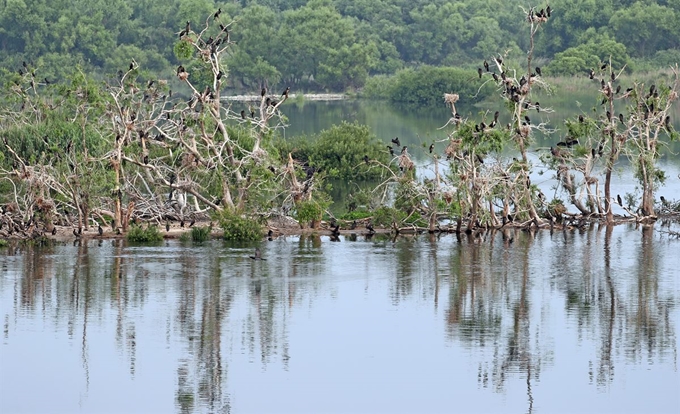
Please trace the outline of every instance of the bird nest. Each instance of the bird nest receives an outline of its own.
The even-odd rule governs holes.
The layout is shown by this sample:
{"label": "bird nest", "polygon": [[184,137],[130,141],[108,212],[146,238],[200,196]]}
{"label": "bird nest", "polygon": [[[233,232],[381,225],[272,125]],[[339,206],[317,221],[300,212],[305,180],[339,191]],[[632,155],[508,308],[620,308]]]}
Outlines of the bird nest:
{"label": "bird nest", "polygon": [[453,94],[445,93],[444,96],[444,100],[446,104],[455,104],[459,99],[459,95],[457,94]]}

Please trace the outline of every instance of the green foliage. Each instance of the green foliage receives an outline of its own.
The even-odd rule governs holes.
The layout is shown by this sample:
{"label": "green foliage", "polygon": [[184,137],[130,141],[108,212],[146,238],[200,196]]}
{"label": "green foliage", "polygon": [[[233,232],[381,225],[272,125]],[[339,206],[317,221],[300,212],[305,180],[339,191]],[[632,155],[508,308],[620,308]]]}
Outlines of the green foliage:
{"label": "green foliage", "polygon": [[[482,60],[502,51],[516,52],[528,49],[526,19],[516,3],[497,0],[468,0],[464,2],[404,2],[400,0],[381,0],[245,1],[220,3],[209,0],[114,0],[85,2],[42,2],[10,1],[0,5],[0,24],[3,42],[0,46],[0,66],[15,74],[25,60],[38,70],[39,78],[63,79],[71,73],[74,64],[81,64],[86,72],[111,74],[126,67],[132,58],[154,78],[167,78],[173,67],[194,53],[190,44],[176,36],[189,20],[193,31],[188,37],[194,40],[218,6],[223,10],[217,22],[229,25],[234,47],[226,60],[233,78],[230,87],[252,92],[263,86],[278,88],[282,85],[313,90],[344,90],[362,87],[371,74],[393,74],[404,67],[435,66],[478,67]],[[590,41],[595,36],[606,36],[625,47],[628,54],[640,58],[651,59],[658,51],[676,51],[680,40],[678,20],[680,4],[677,0],[664,2],[597,0],[556,0],[550,3],[554,11],[549,23],[538,32],[537,49],[547,59]],[[561,58],[555,73],[575,73],[586,64],[571,51]]]}
{"label": "green foliage", "polygon": [[407,214],[403,211],[399,210],[395,208],[385,206],[381,206],[373,212],[373,216],[372,221],[374,225],[386,227],[391,227],[393,223],[401,224],[406,218]]}
{"label": "green foliage", "polygon": [[385,97],[394,102],[401,102],[420,105],[434,105],[443,103],[443,93],[457,93],[465,102],[470,103],[478,102],[490,96],[494,89],[490,82],[481,87],[481,82],[476,82],[478,76],[475,71],[449,67],[441,67],[423,66],[417,69],[405,69],[398,71],[393,77],[382,78],[369,82],[369,86],[364,92],[365,96],[372,98],[381,98]]}
{"label": "green foliage", "polygon": [[201,243],[206,241],[210,239],[211,227],[192,227],[188,233],[183,233],[180,237],[180,241],[186,241],[190,240],[197,243]]}
{"label": "green foliage", "polygon": [[262,226],[258,220],[238,213],[225,210],[217,215],[218,222],[223,231],[223,237],[225,240],[236,241],[255,241],[259,240],[263,237]]}
{"label": "green foliage", "polygon": [[[330,178],[336,178],[358,180],[367,180],[379,178],[384,174],[384,167],[379,164],[385,165],[389,164],[389,156],[384,150],[384,146],[370,130],[368,126],[343,121],[340,125],[336,125],[312,138],[302,137],[287,141],[279,141],[275,144],[282,155],[292,154],[295,159],[307,163],[325,172]],[[364,157],[368,157],[369,163],[365,161]]]}
{"label": "green foliage", "polygon": [[301,226],[301,228],[314,222],[318,223],[322,218],[324,213],[333,201],[328,196],[322,193],[317,193],[316,197],[309,200],[298,201],[295,206],[295,217]]}
{"label": "green foliage", "polygon": [[603,61],[609,63],[610,56],[612,66],[616,68],[622,68],[631,62],[625,46],[606,35],[598,35],[595,33],[591,33],[586,42],[574,47],[569,48],[562,52],[556,54],[555,57],[547,67],[546,73],[553,75],[568,75],[587,74],[590,69],[597,70]]}
{"label": "green foliage", "polygon": [[9,243],[8,241],[4,239],[0,239],[0,248],[8,247]]}
{"label": "green foliage", "polygon": [[137,225],[131,226],[126,235],[127,240],[131,242],[142,243],[153,243],[158,242],[163,240],[163,236],[159,231],[158,227],[151,225],[145,228]]}

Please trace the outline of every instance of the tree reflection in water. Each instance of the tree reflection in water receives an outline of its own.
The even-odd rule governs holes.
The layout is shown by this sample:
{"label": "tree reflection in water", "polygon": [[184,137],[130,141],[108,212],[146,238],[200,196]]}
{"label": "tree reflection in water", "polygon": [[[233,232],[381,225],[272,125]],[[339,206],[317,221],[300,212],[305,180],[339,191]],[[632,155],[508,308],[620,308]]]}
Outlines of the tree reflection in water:
{"label": "tree reflection in water", "polygon": [[[588,366],[591,383],[606,389],[615,379],[615,363],[630,363],[675,361],[677,343],[673,317],[677,292],[664,288],[661,246],[651,227],[615,232],[613,227],[593,226],[561,232],[530,232],[508,229],[475,235],[447,236],[431,235],[393,239],[376,235],[368,240],[362,236],[342,237],[339,243],[330,243],[326,237],[307,236],[269,242],[261,246],[266,262],[247,259],[255,245],[224,245],[219,242],[203,245],[131,246],[122,241],[81,241],[75,246],[11,246],[1,258],[2,270],[10,273],[7,279],[0,279],[0,292],[13,291],[13,315],[5,314],[5,341],[12,341],[18,318],[38,315],[50,321],[56,332],[64,331],[71,340],[78,339],[85,388],[83,398],[87,398],[93,363],[101,344],[93,346],[88,335],[104,332],[109,324],[119,356],[105,355],[112,360],[123,356],[128,376],[136,378],[144,361],[140,349],[175,350],[175,407],[182,412],[230,412],[234,401],[229,390],[237,379],[228,375],[236,354],[246,354],[263,369],[290,370],[292,322],[297,314],[316,312],[326,298],[337,301],[340,284],[364,279],[365,295],[387,295],[395,310],[416,299],[431,304],[436,316],[443,320],[448,341],[472,352],[476,362],[478,387],[503,392],[510,377],[526,379],[527,411],[534,410],[533,383],[541,380],[541,373],[555,362],[556,342],[572,331],[580,344],[593,343],[597,350]],[[556,315],[565,315],[567,326],[554,326]],[[386,281],[386,290],[371,290],[377,282]],[[148,336],[154,326],[165,335]]]}

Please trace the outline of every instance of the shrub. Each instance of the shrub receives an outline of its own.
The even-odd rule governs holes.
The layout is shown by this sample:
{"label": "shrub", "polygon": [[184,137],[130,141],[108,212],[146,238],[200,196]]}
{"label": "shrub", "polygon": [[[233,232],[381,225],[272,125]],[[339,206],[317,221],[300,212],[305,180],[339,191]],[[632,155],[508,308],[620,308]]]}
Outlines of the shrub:
{"label": "shrub", "polygon": [[491,81],[478,91],[482,83],[475,71],[449,67],[422,66],[416,69],[409,68],[398,71],[394,76],[372,78],[367,84],[364,92],[367,98],[387,98],[391,101],[419,105],[442,105],[444,93],[456,93],[467,103],[476,103],[492,95],[494,88]]}
{"label": "shrub", "polygon": [[[380,178],[384,172],[383,168],[374,161],[387,165],[389,161],[389,156],[384,145],[370,130],[368,126],[343,121],[340,125],[335,125],[329,129],[321,131],[316,138],[301,137],[290,141],[278,141],[277,146],[281,154],[291,153],[296,160],[306,162],[324,172],[330,177],[348,180],[367,180]],[[365,162],[365,156],[370,162]]]}
{"label": "shrub", "polygon": [[223,237],[225,240],[236,241],[255,241],[259,240],[263,237],[262,226],[259,221],[253,218],[244,216],[234,212],[222,211],[217,218],[219,224],[223,231]]}
{"label": "shrub", "polygon": [[318,193],[317,197],[313,199],[297,202],[296,205],[295,217],[298,221],[301,227],[311,223],[310,227],[315,228],[317,223],[321,220],[325,211],[330,205],[332,201],[328,196],[322,193]]}
{"label": "shrub", "polygon": [[212,227],[192,227],[191,229],[190,236],[191,240],[195,242],[203,242],[209,240]]}
{"label": "shrub", "polygon": [[129,230],[126,236],[127,240],[131,242],[146,243],[162,241],[163,240],[163,236],[160,232],[156,226],[149,226],[145,229],[140,226],[133,225]]}

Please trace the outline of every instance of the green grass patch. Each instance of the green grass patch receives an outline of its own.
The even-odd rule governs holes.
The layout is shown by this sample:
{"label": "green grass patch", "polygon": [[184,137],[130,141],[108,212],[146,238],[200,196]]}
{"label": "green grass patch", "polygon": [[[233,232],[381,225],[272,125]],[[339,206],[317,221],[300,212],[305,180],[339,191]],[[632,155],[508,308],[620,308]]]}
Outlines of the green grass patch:
{"label": "green grass patch", "polygon": [[131,242],[141,243],[145,243],[158,242],[163,240],[163,236],[159,230],[156,226],[149,226],[146,228],[142,228],[141,226],[133,225],[129,230],[126,236],[127,240]]}

